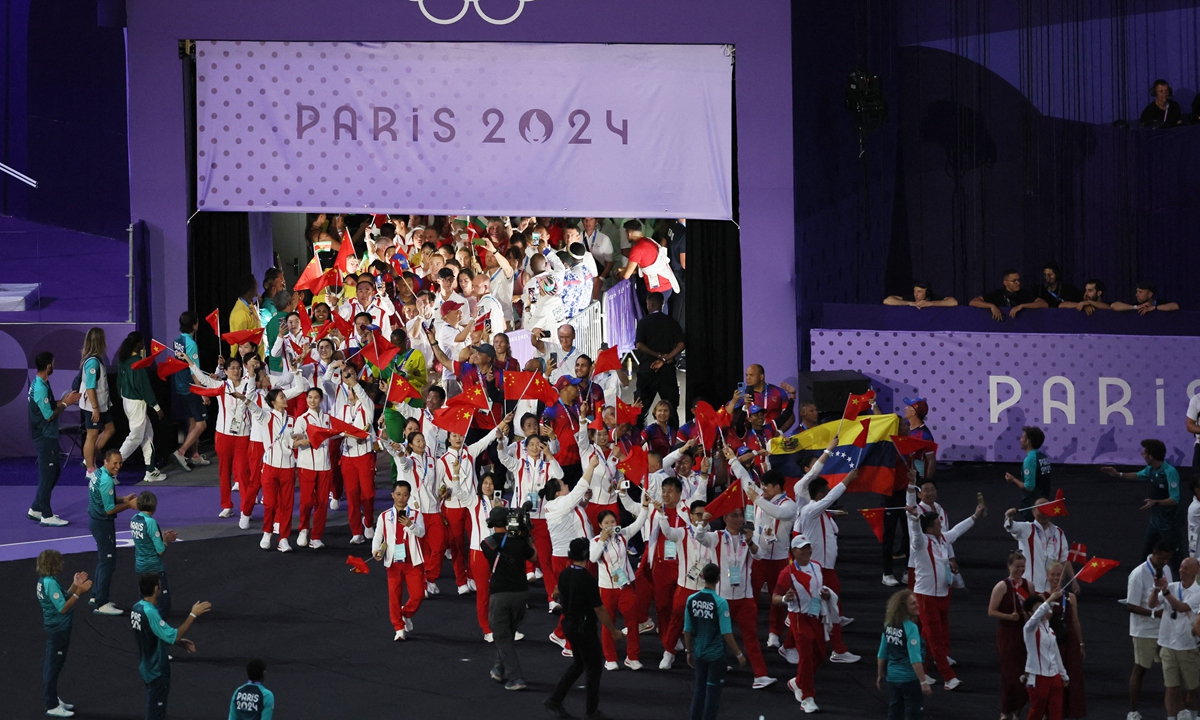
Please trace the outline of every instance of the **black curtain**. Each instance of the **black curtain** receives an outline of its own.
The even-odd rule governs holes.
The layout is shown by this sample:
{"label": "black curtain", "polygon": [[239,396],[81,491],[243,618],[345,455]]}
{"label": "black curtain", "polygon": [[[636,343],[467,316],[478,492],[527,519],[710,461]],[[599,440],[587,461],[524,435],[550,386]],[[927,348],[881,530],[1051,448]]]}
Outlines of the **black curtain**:
{"label": "black curtain", "polygon": [[201,212],[195,216],[190,225],[191,275],[191,307],[201,316],[201,326],[196,335],[202,365],[206,370],[214,367],[219,347],[218,340],[203,318],[214,309],[220,310],[222,332],[228,332],[228,318],[238,298],[238,284],[251,273],[249,221],[247,213],[237,212]]}
{"label": "black curtain", "polygon": [[728,400],[743,374],[740,231],[732,221],[690,220],[687,226],[688,235],[686,312],[690,320],[686,334],[687,352],[687,400],[689,406],[694,399],[706,399],[716,406]]}

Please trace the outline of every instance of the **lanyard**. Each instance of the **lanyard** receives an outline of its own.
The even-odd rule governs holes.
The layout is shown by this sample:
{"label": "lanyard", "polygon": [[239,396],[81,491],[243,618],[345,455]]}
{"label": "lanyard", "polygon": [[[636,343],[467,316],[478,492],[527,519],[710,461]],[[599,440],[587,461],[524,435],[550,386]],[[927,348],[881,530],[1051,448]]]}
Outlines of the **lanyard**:
{"label": "lanyard", "polygon": [[563,409],[566,414],[569,424],[572,429],[572,434],[579,432],[579,422],[573,418],[569,408],[560,399],[558,403]]}

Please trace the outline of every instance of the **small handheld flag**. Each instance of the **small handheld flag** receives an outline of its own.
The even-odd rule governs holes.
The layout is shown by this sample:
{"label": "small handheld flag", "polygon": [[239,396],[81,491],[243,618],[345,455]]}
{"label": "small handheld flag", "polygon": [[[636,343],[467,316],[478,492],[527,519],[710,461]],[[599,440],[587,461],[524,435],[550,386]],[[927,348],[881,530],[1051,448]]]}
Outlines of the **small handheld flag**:
{"label": "small handheld flag", "polygon": [[151,338],[151,345],[148,357],[154,357],[168,349],[166,346]]}
{"label": "small handheld flag", "polygon": [[1084,544],[1076,542],[1077,543],[1071,543],[1068,554],[1068,561],[1076,564],[1085,562],[1087,558],[1087,548]]}
{"label": "small handheld flag", "polygon": [[346,563],[347,565],[351,566],[352,572],[359,574],[369,574],[370,570],[366,562],[360,558],[353,556],[348,556]]}
{"label": "small handheld flag", "polygon": [[644,448],[638,445],[631,448],[625,459],[618,463],[617,468],[623,473],[627,480],[639,484],[644,482],[648,476],[648,457]]}
{"label": "small handheld flag", "polygon": [[474,411],[471,407],[460,406],[456,407],[445,407],[434,412],[432,424],[449,432],[465,436],[472,422]]}
{"label": "small handheld flag", "polygon": [[885,512],[883,508],[868,508],[859,510],[870,526],[878,541],[883,543],[884,521],[884,514]]}
{"label": "small handheld flag", "polygon": [[705,507],[705,511],[715,518],[722,517],[730,512],[743,509],[747,504],[747,498],[742,488],[740,479],[735,479],[727,489]]}
{"label": "small handheld flag", "polygon": [[854,420],[858,418],[859,414],[868,408],[876,396],[875,390],[868,390],[868,392],[860,395],[852,394],[848,396],[846,407],[843,416],[842,420]]}
{"label": "small handheld flag", "polygon": [[261,328],[257,328],[259,329],[235,331],[224,333],[221,338],[232,345],[239,345],[245,343],[250,343],[256,345],[261,342],[264,330]]}
{"label": "small handheld flag", "polygon": [[135,362],[131,365],[132,369],[144,369],[153,365],[155,360],[154,356],[152,355]]}
{"label": "small handheld flag", "polygon": [[222,395],[224,391],[224,387],[207,387],[195,384],[191,384],[189,388],[190,392],[195,395],[209,397],[218,397]]}
{"label": "small handheld flag", "polygon": [[598,352],[592,371],[593,376],[612,371],[619,370],[621,366],[617,346],[613,346]]}
{"label": "small handheld flag", "polygon": [[220,319],[219,308],[214,310],[206,316],[206,320],[212,329],[215,335],[220,336]]}
{"label": "small handheld flag", "polygon": [[1083,568],[1077,572],[1075,579],[1084,582],[1093,582],[1113,568],[1117,567],[1121,564],[1115,560],[1094,557],[1089,561],[1087,561]]}
{"label": "small handheld flag", "polygon": [[171,357],[158,364],[156,371],[161,380],[165,381],[169,377],[181,371],[189,369],[189,364],[176,358]]}

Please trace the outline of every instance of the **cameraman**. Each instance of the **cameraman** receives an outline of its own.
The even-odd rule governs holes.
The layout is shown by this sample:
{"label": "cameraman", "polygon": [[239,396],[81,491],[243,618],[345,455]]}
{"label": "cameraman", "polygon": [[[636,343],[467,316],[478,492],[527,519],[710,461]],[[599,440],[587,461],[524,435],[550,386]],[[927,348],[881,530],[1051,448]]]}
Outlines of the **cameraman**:
{"label": "cameraman", "polygon": [[525,572],[526,562],[536,558],[536,552],[531,542],[528,519],[522,511],[516,534],[509,534],[509,509],[497,507],[491,510],[487,523],[494,533],[481,542],[480,548],[491,568],[490,589],[489,620],[497,653],[496,663],[490,673],[493,680],[506,683],[505,690],[524,690],[526,686],[518,657],[515,651],[514,636],[524,616],[529,584]]}

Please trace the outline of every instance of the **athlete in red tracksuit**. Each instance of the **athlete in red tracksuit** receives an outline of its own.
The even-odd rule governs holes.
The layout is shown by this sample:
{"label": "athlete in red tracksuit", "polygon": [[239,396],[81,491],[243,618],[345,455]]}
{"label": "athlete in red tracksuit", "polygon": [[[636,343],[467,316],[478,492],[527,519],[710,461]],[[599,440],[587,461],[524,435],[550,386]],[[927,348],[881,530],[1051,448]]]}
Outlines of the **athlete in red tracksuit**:
{"label": "athlete in red tracksuit", "polygon": [[446,545],[446,522],[442,513],[442,504],[449,495],[449,488],[439,485],[437,481],[436,458],[428,447],[423,432],[414,432],[408,435],[404,446],[385,439],[380,442],[396,461],[398,479],[406,480],[412,486],[415,499],[413,505],[421,514],[425,528],[425,534],[422,539],[425,562],[424,567],[427,595],[440,594],[435,581],[440,577]]}
{"label": "athlete in red tracksuit", "polygon": [[753,565],[756,561],[755,556],[759,549],[753,542],[753,534],[744,524],[744,509],[738,508],[724,516],[725,529],[705,535],[705,540],[711,543],[716,553],[716,563],[720,569],[720,574],[717,589],[720,596],[728,601],[732,621],[737,625],[745,647],[745,655],[754,674],[752,689],[763,689],[776,682],[776,678],[768,676],[758,634],[758,611],[756,593],[749,579],[753,577]]}
{"label": "athlete in red tracksuit", "polygon": [[829,617],[829,607],[826,601],[831,600],[834,596],[824,584],[821,567],[811,559],[812,545],[803,534],[794,536],[790,543],[791,560],[775,581],[772,596],[772,604],[785,606],[790,624],[790,633],[798,652],[797,675],[786,683],[806,713],[816,712],[815,693],[815,672],[824,659],[826,630],[822,620]]}
{"label": "athlete in red tracksuit", "polygon": [[544,505],[540,492],[549,479],[563,479],[562,468],[547,447],[543,437],[528,433],[523,441],[508,443],[501,437],[498,442],[499,458],[513,477],[512,505],[518,507],[527,502],[533,503],[529,515],[531,522],[531,532],[538,560],[542,570],[548,604],[553,602],[551,595],[556,586],[546,578],[553,575],[552,562],[553,548],[546,520]]}
{"label": "athlete in red tracksuit", "polygon": [[350,544],[362,544],[368,539],[373,539],[373,531],[375,488],[375,455],[371,433],[374,406],[359,382],[355,373],[346,372],[342,376],[342,381],[349,392],[340,395],[335,409],[338,418],[364,432],[366,437],[359,438],[348,434],[342,439],[340,464],[348,502],[349,524],[352,536]]}
{"label": "athlete in red tracksuit", "polygon": [[295,422],[298,472],[300,491],[300,512],[298,546],[303,547],[310,545],[316,550],[324,547],[322,540],[328,512],[328,499],[332,486],[332,473],[328,447],[336,441],[326,438],[317,447],[312,446],[308,436],[308,427],[329,429],[329,418],[321,409],[324,393],[320,388],[313,387],[306,394],[307,410],[297,418]]}
{"label": "athlete in red tracksuit", "polygon": [[[642,669],[642,665],[639,660],[640,636],[637,630],[637,600],[634,588],[634,572],[629,560],[627,541],[641,530],[649,515],[650,497],[644,492],[637,519],[630,526],[618,529],[616,512],[609,510],[602,511],[598,519],[600,534],[591,539],[590,561],[597,565],[601,600],[610,617],[615,620],[618,610],[625,622],[627,649],[624,665],[634,670]],[[607,632],[601,638],[607,669],[612,670],[618,669],[616,644]]]}
{"label": "athlete in red tracksuit", "polygon": [[[665,540],[676,545],[678,552],[676,586],[670,612],[670,621],[663,639],[664,654],[659,666],[662,670],[671,669],[675,658],[675,651],[683,632],[683,615],[687,598],[704,587],[701,571],[705,565],[715,561],[715,552],[706,543],[708,516],[704,509],[705,503],[702,499],[691,503],[689,523],[671,524],[664,515],[659,515],[659,528]],[[659,619],[660,625],[666,620],[660,615]]]}
{"label": "athlete in red tracksuit", "polygon": [[[235,392],[245,396],[253,395],[254,384],[250,378],[244,376],[241,360],[235,357],[226,363],[224,380],[213,377],[203,372],[194,364],[189,368],[197,385],[210,388],[222,388],[222,393],[216,397],[218,408],[215,441],[215,449],[218,456],[221,512],[218,517],[225,518],[232,517],[232,487],[236,484],[243,496],[249,491],[249,467],[248,455],[251,424],[246,402],[233,396]],[[253,492],[257,492],[258,484],[254,483]]]}
{"label": "athlete in red tracksuit", "polygon": [[[660,530],[659,515],[665,517],[667,522],[673,526],[681,526],[687,521],[678,515],[677,508],[682,486],[678,479],[668,476],[661,480],[661,506],[656,504],[650,512],[650,516],[642,531],[645,542],[642,559],[638,568],[635,583],[639,629],[643,626],[649,628],[649,608],[652,601],[656,609],[659,637],[665,649],[678,577],[678,548],[676,544],[666,539]],[[634,511],[626,497],[622,494],[622,500],[630,511]],[[648,489],[643,489],[643,494],[651,494]]]}
{"label": "athlete in red tracksuit", "polygon": [[480,493],[475,504],[470,510],[469,519],[471,524],[469,546],[469,566],[470,576],[476,587],[476,605],[477,621],[486,641],[492,642],[492,633],[489,621],[490,586],[491,568],[481,548],[482,541],[491,535],[491,529],[488,524],[489,516],[494,507],[504,507],[503,498],[497,497],[493,478],[490,474],[484,476],[480,483]]}
{"label": "athlete in red tracksuit", "polygon": [[273,532],[276,527],[279,536],[278,551],[289,553],[292,549],[287,539],[290,534],[295,487],[295,457],[294,452],[295,420],[287,414],[288,399],[283,390],[273,389],[267,393],[265,400],[271,410],[265,410],[256,403],[249,403],[248,407],[255,421],[266,430],[264,449],[262,484],[264,511],[263,536],[259,546],[270,550]]}
{"label": "athlete in red tracksuit", "polygon": [[470,592],[474,583],[470,581],[467,569],[468,558],[464,546],[469,529],[469,512],[478,494],[476,459],[495,439],[501,427],[506,427],[510,418],[506,417],[504,421],[479,440],[470,445],[464,445],[465,437],[454,432],[449,434],[447,451],[436,462],[438,485],[448,487],[451,493],[442,505],[448,527],[447,543],[450,550],[458,593],[462,595]]}
{"label": "athlete in red tracksuit", "polygon": [[[372,553],[375,559],[382,561],[387,569],[389,598],[389,615],[395,632],[394,641],[404,640],[413,629],[412,619],[425,596],[425,587],[422,552],[420,539],[424,534],[424,526],[420,513],[407,506],[411,489],[405,480],[394,482],[392,493],[393,506],[379,514],[372,537]],[[408,590],[408,601],[401,605],[403,588]]]}

